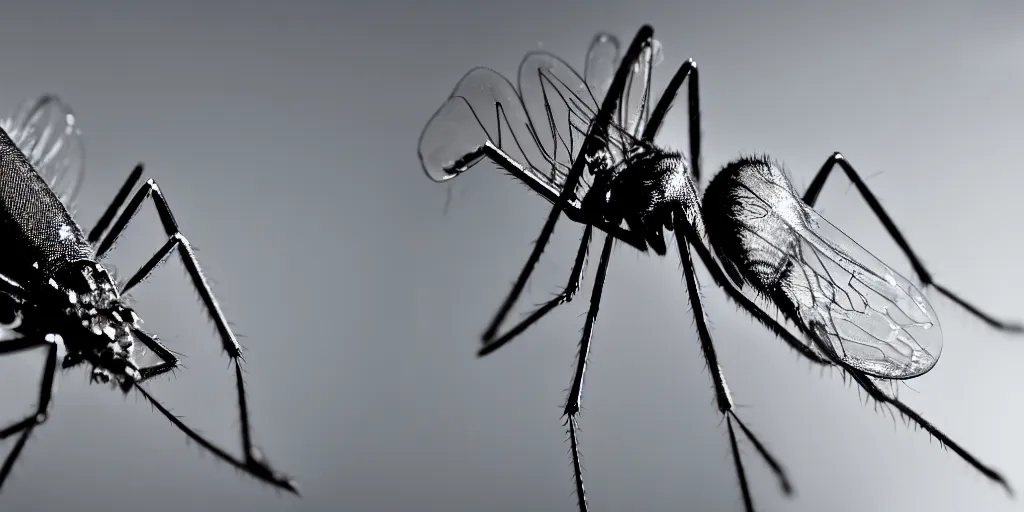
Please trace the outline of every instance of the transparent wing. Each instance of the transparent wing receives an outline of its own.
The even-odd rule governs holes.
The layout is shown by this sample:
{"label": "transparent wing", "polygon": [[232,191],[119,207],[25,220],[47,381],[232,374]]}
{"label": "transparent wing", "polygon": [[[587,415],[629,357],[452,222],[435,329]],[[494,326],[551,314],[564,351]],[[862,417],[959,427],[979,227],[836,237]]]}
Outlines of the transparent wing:
{"label": "transparent wing", "polygon": [[[621,43],[614,35],[599,32],[592,41],[587,54],[582,78],[566,63],[556,56],[542,52],[531,52],[520,66],[519,86],[525,105],[534,109],[528,114],[534,122],[553,111],[553,118],[561,118],[567,110],[570,118],[583,120],[570,124],[576,131],[575,137],[582,142],[601,103],[608,92],[616,72],[622,64]],[[649,119],[652,103],[650,90],[653,68],[663,60],[660,41],[652,40],[644,46],[638,59],[632,63],[623,89],[617,92],[620,101],[607,131],[608,160],[613,164],[623,160],[628,150],[636,146],[636,140]],[[560,105],[550,103],[551,92],[555,90],[567,101]],[[568,128],[559,124],[558,129]]]}
{"label": "transparent wing", "polygon": [[[520,64],[518,80],[518,86],[530,124],[529,128],[535,141],[544,156],[547,173],[544,178],[560,189],[563,185],[597,112],[603,96],[598,97],[575,70],[559,57],[545,52],[529,52]],[[582,197],[589,188],[589,173],[585,173],[577,190],[577,197]]]}
{"label": "transparent wing", "polygon": [[[583,77],[562,59],[547,52],[529,52],[520,64],[517,89],[504,77],[490,68],[475,68],[463,76],[448,99],[429,121],[420,138],[419,153],[425,172],[436,181],[444,181],[466,171],[483,158],[482,150],[487,141],[496,146],[521,166],[527,176],[556,195],[560,193],[569,172],[621,60],[618,40],[608,34],[599,34],[590,45]],[[649,70],[655,61],[657,43],[649,44],[634,67],[627,84],[649,84]],[[607,145],[613,160],[633,144],[628,130],[614,123],[608,129]],[[643,119],[635,113],[650,110],[646,104],[633,98],[650,96],[633,92],[629,102],[622,102],[613,119]],[[576,191],[581,199],[590,187],[586,172]],[[630,91],[641,89],[634,85]]]}
{"label": "transparent wing", "polygon": [[74,113],[62,100],[53,95],[44,95],[36,99],[27,101],[12,115],[0,121],[0,125],[26,156],[37,172],[66,206],[70,209],[82,184],[84,175],[84,146]]}
{"label": "transparent wing", "polygon": [[621,105],[623,105],[618,112],[617,125],[622,128],[620,145],[627,143],[626,133],[632,138],[638,138],[642,130],[649,120],[652,100],[650,91],[653,70],[663,59],[660,42],[653,40],[651,46],[647,47],[639,60],[632,65],[632,70],[623,93]]}
{"label": "transparent wing", "polygon": [[621,45],[619,40],[613,35],[606,33],[597,33],[588,49],[584,71],[584,77],[594,97],[602,98],[606,95],[613,80],[621,59]]}
{"label": "transparent wing", "polygon": [[544,186],[557,195],[560,191],[550,166],[546,164],[548,157],[534,138],[532,126],[515,87],[503,76],[489,68],[478,67],[471,70],[459,81],[449,98],[431,118],[420,137],[419,154],[424,170],[431,179],[440,182],[453,178],[466,171],[484,158],[482,150],[487,142],[496,146],[522,167],[529,178]]}
{"label": "transparent wing", "polygon": [[921,290],[907,279],[890,268],[809,207],[801,205],[806,216],[799,225],[789,224],[797,235],[798,242],[790,248],[789,261],[795,264],[783,275],[782,290],[796,305],[801,321],[815,333],[821,346],[831,351],[833,355],[868,374],[883,378],[906,379],[924,374],[937,364],[942,348],[942,334],[935,312]]}

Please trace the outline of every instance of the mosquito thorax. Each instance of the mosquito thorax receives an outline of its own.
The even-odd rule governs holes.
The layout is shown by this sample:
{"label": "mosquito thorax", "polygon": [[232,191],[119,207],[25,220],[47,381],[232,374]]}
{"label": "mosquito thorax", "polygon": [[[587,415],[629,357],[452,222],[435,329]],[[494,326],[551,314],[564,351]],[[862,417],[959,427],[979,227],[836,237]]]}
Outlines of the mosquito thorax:
{"label": "mosquito thorax", "polygon": [[695,207],[697,198],[696,188],[689,176],[687,162],[681,154],[648,144],[632,148],[621,162],[596,175],[593,185],[584,200],[583,208],[615,225],[625,222],[630,230],[642,234],[649,247],[660,255],[665,255],[667,251],[663,230],[672,228],[673,211],[679,208]]}
{"label": "mosquito thorax", "polygon": [[701,211],[709,241],[726,271],[739,286],[749,283],[766,293],[775,286],[789,263],[791,247],[799,242],[787,226],[801,224],[803,211],[793,188],[781,165],[764,156],[737,159],[716,174],[705,189]]}

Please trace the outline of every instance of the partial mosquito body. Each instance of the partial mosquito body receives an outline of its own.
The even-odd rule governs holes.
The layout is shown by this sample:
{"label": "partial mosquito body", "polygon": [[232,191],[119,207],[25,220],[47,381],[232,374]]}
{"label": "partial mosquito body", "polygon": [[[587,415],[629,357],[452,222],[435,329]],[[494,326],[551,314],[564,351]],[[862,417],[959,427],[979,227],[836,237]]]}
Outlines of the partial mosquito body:
{"label": "partial mosquito body", "polygon": [[[617,239],[639,250],[668,254],[664,231],[674,231],[703,354],[713,381],[718,409],[726,420],[733,460],[747,512],[754,508],[734,429],[737,425],[779,480],[782,490],[789,495],[792,488],[782,467],[739,417],[717,358],[692,262],[691,248],[728,296],[808,360],[823,366],[838,366],[875,400],[893,407],[987,477],[1009,488],[1002,476],[981,462],[900,400],[882,391],[876,379],[910,379],[931,370],[941,354],[942,340],[939,322],[921,288],[931,286],[996,329],[1021,333],[1021,326],[998,321],[935,282],[852,166],[837,152],[826,161],[802,197],[795,191],[781,165],[765,157],[743,158],[727,164],[700,194],[701,129],[697,65],[690,59],[681,65],[653,109],[649,91],[652,69],[661,61],[651,26],[642,27],[624,54],[613,36],[600,33],[590,46],[583,75],[551,53],[529,52],[520,65],[518,87],[493,70],[478,67],[468,72],[428,123],[420,139],[419,154],[425,172],[436,181],[450,180],[486,158],[519,179],[554,204],[537,242],[513,288],[483,335],[482,356],[508,343],[556,307],[572,300],[578,290],[594,228],[606,232],[575,370],[565,408],[580,511],[587,511],[576,431],[584,375],[613,244]],[[828,174],[837,166],[844,171],[910,261],[923,286],[918,287],[870,254],[812,209]],[[561,293],[505,332],[498,331],[522,292],[562,213],[583,226],[583,236],[567,285]],[[653,143],[678,90],[686,83],[689,117],[689,157]],[[779,323],[756,302],[766,300],[794,324],[800,337]]]}
{"label": "partial mosquito body", "polygon": [[[34,428],[46,420],[58,363],[64,368],[89,363],[92,381],[113,384],[126,393],[135,388],[183,433],[225,462],[278,488],[296,492],[294,481],[270,468],[251,442],[240,358],[241,349],[226,322],[185,237],[181,233],[157,184],[150,179],[131,195],[142,176],[142,165],[135,168],[93,230],[86,235],[69,211],[84,173],[84,152],[72,111],[55,96],[44,96],[27,104],[0,129],[0,238],[5,244],[5,256],[0,263],[0,290],[5,314],[13,312],[15,319],[0,339],[0,355],[35,348],[46,348],[47,354],[36,412],[0,431],[0,440],[21,434],[0,469],[1,488]],[[140,384],[179,366],[177,359],[165,345],[141,329],[141,318],[124,303],[121,295],[142,281],[177,248],[195,286],[218,329],[226,351],[234,363],[241,421],[243,458],[239,459],[201,437],[152,397]],[[152,197],[168,237],[167,243],[120,288],[100,262],[148,197]],[[133,352],[137,340],[162,360],[150,366],[140,367]]]}

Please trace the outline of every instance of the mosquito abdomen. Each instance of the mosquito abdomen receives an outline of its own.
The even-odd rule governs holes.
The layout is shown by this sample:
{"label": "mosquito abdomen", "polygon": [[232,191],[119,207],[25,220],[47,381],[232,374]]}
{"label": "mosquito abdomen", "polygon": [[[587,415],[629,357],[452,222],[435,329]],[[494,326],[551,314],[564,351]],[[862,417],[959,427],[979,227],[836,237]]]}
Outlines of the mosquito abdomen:
{"label": "mosquito abdomen", "polygon": [[706,189],[701,209],[709,241],[730,276],[740,285],[749,283],[766,294],[777,284],[799,239],[792,226],[802,223],[802,208],[789,180],[779,165],[764,157],[739,159],[727,165],[712,179]]}
{"label": "mosquito abdomen", "polygon": [[21,151],[6,132],[0,129],[0,239],[5,240],[4,257],[0,266],[0,273],[21,282],[31,272],[42,271],[44,275],[51,275],[68,264],[76,261],[93,259],[93,251],[81,229],[73,219],[65,206],[38,174]]}

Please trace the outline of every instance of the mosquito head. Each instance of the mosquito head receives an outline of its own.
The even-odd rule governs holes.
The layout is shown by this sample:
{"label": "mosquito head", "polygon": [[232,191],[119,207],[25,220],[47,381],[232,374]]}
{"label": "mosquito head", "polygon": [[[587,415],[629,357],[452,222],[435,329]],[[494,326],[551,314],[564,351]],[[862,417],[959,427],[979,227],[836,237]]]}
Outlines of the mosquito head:
{"label": "mosquito head", "polygon": [[124,349],[120,342],[110,339],[106,336],[89,332],[83,333],[79,332],[65,338],[59,334],[50,334],[47,339],[58,345],[58,354],[64,354],[61,366],[66,369],[85,363],[92,365],[91,382],[109,384],[113,387],[119,387],[126,394],[139,378],[140,374],[133,360],[131,348]]}
{"label": "mosquito head", "polygon": [[133,356],[134,340],[133,331],[139,327],[141,320],[133,310],[123,304],[119,292],[110,275],[103,267],[94,262],[81,260],[61,268],[48,279],[48,283],[53,292],[51,301],[57,301],[64,311],[64,318],[72,324],[76,324],[88,332],[82,336],[65,336],[67,355],[64,362],[65,367],[88,361],[93,366],[92,381],[117,385],[127,391],[139,377]]}
{"label": "mosquito head", "polygon": [[88,330],[93,336],[89,338],[88,344],[76,348],[93,352],[103,356],[104,360],[120,360],[131,361],[133,356],[133,350],[135,339],[132,331],[139,326],[141,320],[133,310],[119,303],[115,302],[101,307],[86,305],[71,308],[78,318],[82,327]]}
{"label": "mosquito head", "polygon": [[131,308],[124,306],[117,288],[106,269],[96,263],[84,260],[75,262],[59,270],[49,281],[49,285],[56,291],[59,298],[65,302],[64,307],[68,317],[79,322],[81,326],[103,339],[105,345],[110,345],[114,354],[125,352],[129,355],[134,341],[132,330],[138,327],[142,320]]}
{"label": "mosquito head", "polygon": [[116,303],[107,308],[89,310],[81,322],[90,331],[96,341],[92,346],[82,347],[91,355],[90,359],[93,365],[92,381],[106,383],[120,387],[126,394],[140,376],[134,361],[134,338],[132,331],[141,321],[132,309]]}

